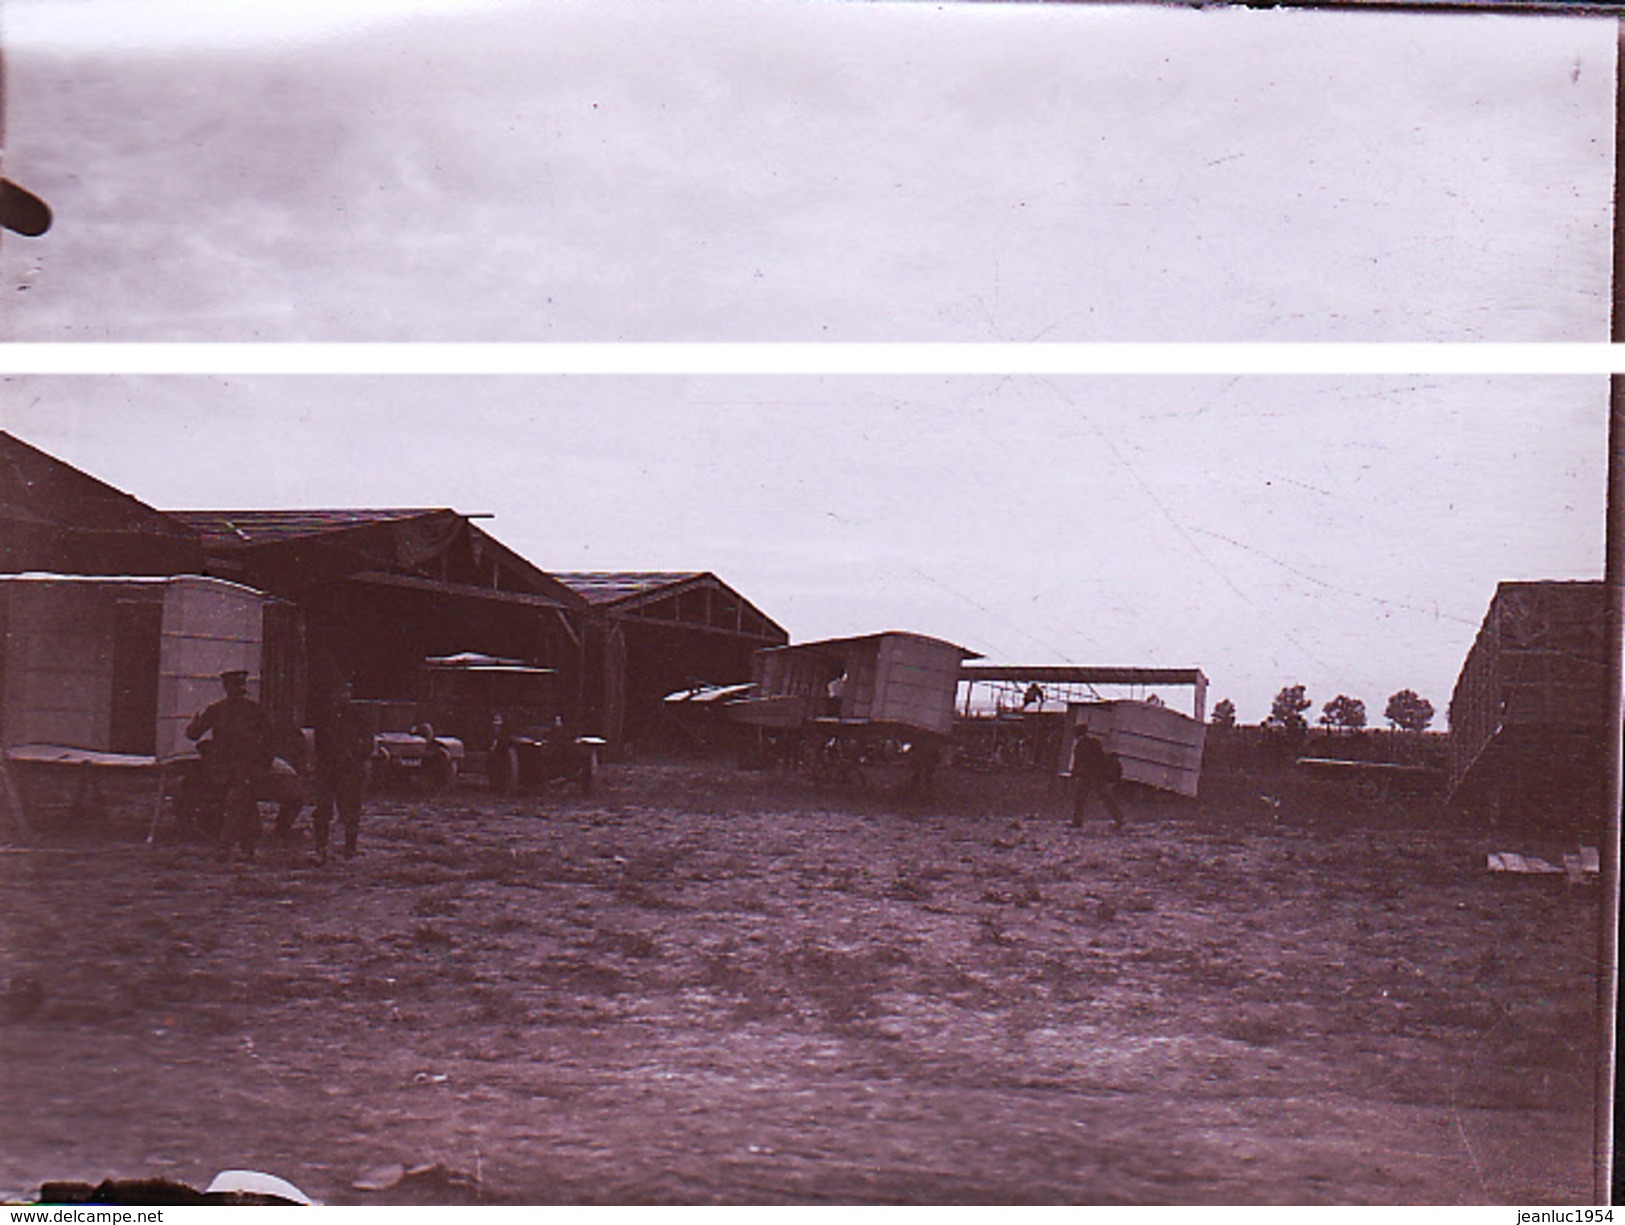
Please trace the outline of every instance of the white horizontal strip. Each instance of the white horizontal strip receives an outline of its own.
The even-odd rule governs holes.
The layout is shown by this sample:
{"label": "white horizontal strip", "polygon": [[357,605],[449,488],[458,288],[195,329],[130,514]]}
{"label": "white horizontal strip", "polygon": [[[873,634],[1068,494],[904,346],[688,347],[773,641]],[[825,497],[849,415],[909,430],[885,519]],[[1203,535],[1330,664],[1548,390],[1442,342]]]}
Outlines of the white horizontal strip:
{"label": "white horizontal strip", "polygon": [[1625,374],[1625,345],[1568,343],[1488,344],[1328,343],[1274,344],[1180,343],[1020,344],[663,344],[349,344],[87,344],[23,343],[0,345],[0,374],[309,374],[408,375],[641,374],[703,375],[1088,374]]}

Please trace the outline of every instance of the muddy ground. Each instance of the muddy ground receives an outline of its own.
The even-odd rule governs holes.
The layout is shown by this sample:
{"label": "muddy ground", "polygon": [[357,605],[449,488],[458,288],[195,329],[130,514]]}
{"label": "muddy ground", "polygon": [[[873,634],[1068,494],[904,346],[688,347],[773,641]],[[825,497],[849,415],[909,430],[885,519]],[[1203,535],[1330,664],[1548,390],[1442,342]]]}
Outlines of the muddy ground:
{"label": "muddy ground", "polygon": [[43,830],[30,850],[9,833],[0,875],[0,1192],[32,1200],[45,1179],[163,1176],[201,1187],[221,1168],[269,1170],[325,1202],[868,1203],[1570,1203],[1590,1200],[1596,888],[1485,872],[1487,850],[1556,850],[1449,823],[1425,800],[1366,805],[1333,792],[1217,779],[1199,804],[1137,802],[1125,833],[1100,820],[1074,831],[1042,778],[944,773],[929,805],[712,765],[610,766],[591,798],[558,791],[506,801],[470,785],[444,797],[372,796],[358,860],[315,867],[300,848],[265,847],[255,865],[223,864],[164,825],[150,847],[142,811],[113,803],[102,821]]}

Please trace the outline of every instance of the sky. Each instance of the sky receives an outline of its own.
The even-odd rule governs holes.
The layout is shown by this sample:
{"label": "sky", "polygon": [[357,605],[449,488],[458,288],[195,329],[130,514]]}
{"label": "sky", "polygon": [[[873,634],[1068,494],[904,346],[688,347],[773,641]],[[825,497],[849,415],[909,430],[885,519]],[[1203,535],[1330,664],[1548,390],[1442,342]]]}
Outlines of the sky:
{"label": "sky", "polygon": [[[0,240],[0,340],[165,342],[726,341],[1607,341],[1617,23],[1605,18],[1264,10],[1126,5],[594,0],[5,0],[6,173],[50,201],[57,223],[44,238]],[[0,426],[161,508],[436,505],[496,514],[490,530],[544,569],[713,569],[801,640],[899,627],[949,638],[1002,662],[1200,666],[1252,722],[1283,684],[1361,697],[1375,717],[1395,689],[1414,687],[1441,709],[1498,580],[1601,576],[1606,385],[1600,378],[763,376],[335,377],[289,358],[288,377],[124,377],[105,355],[93,376],[13,375],[0,384]]]}
{"label": "sky", "polygon": [[545,570],[714,570],[798,640],[900,628],[947,638],[1004,663],[1201,667],[1246,722],[1262,720],[1280,687],[1303,682],[1318,709],[1341,692],[1362,699],[1376,724],[1390,693],[1412,687],[1441,712],[1498,581],[1602,577],[1608,381],[1597,377],[874,377],[456,376],[430,378],[306,376],[13,376],[0,383],[0,427],[162,509],[443,506],[496,516],[481,526]]}
{"label": "sky", "polygon": [[832,3],[827,0],[541,0],[452,4],[449,0],[6,0],[7,174],[48,199],[57,219],[48,236],[0,243],[0,338],[37,341],[1145,341],[1374,340],[1602,341],[1607,331],[1615,26],[1611,19],[1047,4]]}

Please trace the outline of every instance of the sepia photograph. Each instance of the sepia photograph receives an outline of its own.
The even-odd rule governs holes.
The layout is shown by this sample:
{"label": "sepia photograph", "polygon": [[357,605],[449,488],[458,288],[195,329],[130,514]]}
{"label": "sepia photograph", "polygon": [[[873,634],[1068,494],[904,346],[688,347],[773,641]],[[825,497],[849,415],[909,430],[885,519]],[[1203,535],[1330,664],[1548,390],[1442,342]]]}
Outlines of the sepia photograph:
{"label": "sepia photograph", "polygon": [[1377,341],[1602,342],[1608,340],[1617,26],[1611,17],[1510,12],[1050,3],[831,3],[824,0],[487,0],[6,0],[4,197],[18,215],[0,252],[0,340],[33,342],[1148,342]]}
{"label": "sepia photograph", "polygon": [[[1620,20],[1602,5],[1072,3],[959,0],[4,0],[0,101],[0,1204],[620,1207],[1573,1205],[1612,1202],[1621,743],[1619,544],[1609,533],[1625,381],[1551,361],[1618,341]],[[1486,354],[1447,374],[1384,369],[1397,344]],[[1115,344],[1147,344],[1127,373],[1090,363]],[[1487,363],[1506,344],[1532,347],[1516,374]]]}
{"label": "sepia photograph", "polygon": [[1610,1032],[1600,1011],[1611,720],[1604,579],[1609,380],[1585,376],[445,377],[9,375],[0,397],[0,1193],[10,1204],[314,1202],[329,1205],[1594,1204]]}

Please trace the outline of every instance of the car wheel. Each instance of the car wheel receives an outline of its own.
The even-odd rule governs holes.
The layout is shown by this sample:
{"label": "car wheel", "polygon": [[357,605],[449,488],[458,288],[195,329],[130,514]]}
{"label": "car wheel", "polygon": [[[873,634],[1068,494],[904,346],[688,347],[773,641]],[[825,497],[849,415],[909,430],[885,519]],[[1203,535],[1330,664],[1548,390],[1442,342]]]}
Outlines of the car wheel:
{"label": "car wheel", "polygon": [[457,775],[457,762],[448,755],[435,757],[426,763],[425,778],[431,795],[445,792],[454,785]]}

